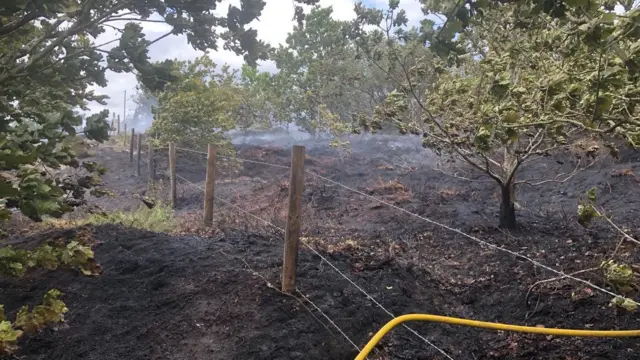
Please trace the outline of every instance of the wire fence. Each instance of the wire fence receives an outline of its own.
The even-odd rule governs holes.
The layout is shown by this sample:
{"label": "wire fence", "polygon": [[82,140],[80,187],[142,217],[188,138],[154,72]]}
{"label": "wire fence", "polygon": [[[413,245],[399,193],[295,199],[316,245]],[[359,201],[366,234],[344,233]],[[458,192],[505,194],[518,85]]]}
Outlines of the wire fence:
{"label": "wire fence", "polygon": [[[626,298],[627,297],[596,285],[589,281],[553,268],[523,254],[489,242],[467,233],[459,229],[441,223],[425,216],[410,211],[384,200],[330,178],[305,169],[305,173],[324,182],[340,187],[350,192],[394,209],[398,211],[464,237],[480,245],[527,261],[535,266],[546,270],[558,275],[558,279],[565,278],[581,283],[604,294],[616,297]],[[307,242],[305,238],[301,238],[301,244],[324,262],[337,274],[344,279],[380,309],[393,319],[397,317],[386,308],[361,286],[343,272],[325,256]],[[246,210],[227,199],[214,195],[216,201],[227,205],[241,213],[284,234],[286,230],[282,227],[251,212]],[[300,297],[295,299],[307,301],[317,311],[356,349],[360,352],[360,347],[323,311],[296,287],[296,291]],[[267,166],[280,169],[290,170],[289,166],[238,157],[230,157],[218,155],[219,158]],[[454,360],[450,355],[428,339],[406,325],[402,325],[409,331],[448,359]],[[197,190],[205,192],[205,188],[176,173],[176,178]],[[206,152],[180,147],[175,148],[179,151],[207,156]],[[258,274],[266,281],[268,286],[277,290],[266,278]],[[640,305],[634,300],[628,299],[635,304]],[[158,151],[167,147],[153,150]],[[138,152],[143,150],[138,148]],[[196,162],[188,160],[194,164]],[[252,272],[250,267],[245,263]]]}
{"label": "wire fence", "polygon": [[[308,249],[317,256],[334,271],[354,287],[368,299],[373,302],[376,306],[392,318],[397,317],[385,307],[369,293],[343,272],[328,259],[313,247],[302,237],[301,243]],[[220,202],[231,207],[240,212],[262,223],[279,231],[284,234],[285,229],[242,208],[228,200],[215,195],[215,199]],[[305,300],[309,302],[317,310],[344,336],[347,341],[360,351],[360,349],[333,320],[329,318],[327,314],[321,311],[319,307],[315,304],[307,297],[303,295]],[[448,359],[454,359],[442,349],[407,325],[402,326]],[[290,170],[290,167],[271,163],[235,157],[235,158],[219,156],[219,157],[238,160],[242,162],[264,165],[282,169]],[[199,190],[204,191],[203,187],[192,182],[180,175],[176,174],[176,177],[182,181]],[[177,150],[203,155],[208,155],[204,152],[180,147],[176,147]],[[295,290],[300,294],[302,294],[299,289]]]}
{"label": "wire fence", "polygon": [[[311,171],[305,170],[305,173],[322,180],[379,203],[434,225],[455,233],[471,240],[481,245],[526,260],[536,266],[551,272],[559,276],[579,282],[605,294],[615,297],[625,297],[598,286],[588,281],[563,272],[541,263],[523,254],[488,242],[480,239],[461,230],[436,221],[421,215],[417,214],[378,198],[334,180]],[[281,168],[290,168],[282,165],[240,158],[235,158],[243,162],[254,163]],[[177,148],[181,150],[207,154],[202,152],[183,148]],[[640,303],[634,302],[636,305],[640,305]]]}

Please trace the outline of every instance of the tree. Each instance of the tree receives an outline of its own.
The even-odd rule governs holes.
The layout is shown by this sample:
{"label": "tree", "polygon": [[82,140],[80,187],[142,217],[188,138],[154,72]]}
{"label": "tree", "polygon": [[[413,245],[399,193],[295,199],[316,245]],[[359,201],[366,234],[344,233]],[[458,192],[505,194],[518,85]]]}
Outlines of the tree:
{"label": "tree", "polygon": [[305,17],[305,26],[296,26],[286,39],[286,46],[279,46],[272,57],[279,71],[273,78],[285,90],[281,103],[282,113],[289,114],[290,120],[311,133],[330,133],[337,135],[351,132],[358,122],[354,115],[369,112],[378,101],[382,100],[391,89],[388,82],[372,64],[363,59],[356,59],[356,45],[344,35],[347,22],[335,20],[332,16],[334,10],[330,7],[314,7]]}
{"label": "tree", "polygon": [[285,123],[280,119],[281,114],[278,113],[279,102],[281,98],[282,90],[276,85],[275,76],[268,72],[261,72],[256,69],[246,65],[243,65],[240,72],[240,76],[238,82],[239,87],[242,91],[242,101],[237,122],[237,127],[244,130],[253,129],[268,129],[275,125]]}
{"label": "tree", "polygon": [[228,151],[232,150],[228,141],[223,137],[224,133],[236,128],[236,119],[239,113],[242,102],[242,90],[235,82],[238,71],[232,71],[228,66],[224,66],[218,71],[217,65],[206,55],[192,61],[175,61],[172,76],[178,80],[165,87],[158,97],[157,117],[152,126],[152,133],[157,134],[162,143],[172,142],[191,147],[202,148],[211,143],[215,143]]}
{"label": "tree", "polygon": [[[423,1],[425,13],[444,13],[449,16],[437,30],[432,20],[423,19],[420,33],[399,29],[383,32],[364,32],[365,25],[375,25],[384,17],[395,27],[407,22],[397,9],[398,1],[392,0],[388,11],[384,12],[359,5],[351,36],[357,39],[364,54],[373,61],[383,58],[394,59],[403,70],[405,77],[395,78],[397,91],[393,92],[365,126],[375,128],[383,121],[392,121],[402,132],[422,136],[424,146],[460,159],[494,179],[501,188],[500,227],[513,229],[516,225],[514,200],[516,184],[528,182],[517,177],[518,169],[536,157],[550,155],[553,151],[566,150],[581,132],[604,136],[608,134],[624,134],[632,143],[637,135],[638,76],[635,69],[638,52],[633,49],[635,38],[629,36],[637,15],[635,9],[618,18],[608,7],[593,6],[583,10],[585,14],[571,20],[559,20],[539,6],[537,0],[501,3],[487,2]],[[399,54],[399,48],[409,46],[412,42],[419,44],[428,43],[433,55],[423,57],[414,66],[407,66]],[[610,47],[625,48],[625,61],[615,52],[607,51]],[[420,111],[412,116],[409,112],[410,104],[417,104]],[[584,148],[588,155],[596,155],[597,147]],[[378,46],[381,36],[386,40],[385,47]],[[417,86],[426,84],[426,91],[420,91]],[[609,143],[614,155],[617,150]]]}

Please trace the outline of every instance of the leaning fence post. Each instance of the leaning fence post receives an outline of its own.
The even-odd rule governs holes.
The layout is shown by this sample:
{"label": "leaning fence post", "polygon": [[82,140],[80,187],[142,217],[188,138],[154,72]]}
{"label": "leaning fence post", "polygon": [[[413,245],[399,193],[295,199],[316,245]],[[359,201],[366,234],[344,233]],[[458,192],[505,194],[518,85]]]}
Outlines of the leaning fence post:
{"label": "leaning fence post", "polygon": [[170,183],[171,205],[175,208],[177,200],[177,195],[176,172],[176,150],[174,142],[169,142],[169,157],[170,179]]}
{"label": "leaning fence post", "polygon": [[154,173],[153,175],[154,170],[153,163],[153,144],[151,140],[152,139],[148,139],[148,159],[147,163],[148,167],[148,178],[149,182],[153,182],[154,178]]}
{"label": "leaning fence post", "polygon": [[138,134],[137,137],[137,171],[136,173],[139,178],[141,175],[141,162],[142,138],[142,134]]}
{"label": "leaning fence post", "polygon": [[207,160],[207,168],[205,188],[204,213],[204,222],[205,226],[211,226],[213,221],[214,192],[215,179],[216,157],[217,155],[215,146],[211,144],[208,145]]}
{"label": "leaning fence post", "polygon": [[295,287],[298,249],[301,226],[300,216],[301,208],[301,202],[304,180],[304,171],[305,147],[297,145],[292,148],[291,169],[289,187],[289,200],[288,213],[285,234],[282,281],[282,291],[289,294]]}
{"label": "leaning fence post", "polygon": [[133,163],[134,153],[135,132],[135,130],[133,127],[131,130],[130,150],[130,163]]}

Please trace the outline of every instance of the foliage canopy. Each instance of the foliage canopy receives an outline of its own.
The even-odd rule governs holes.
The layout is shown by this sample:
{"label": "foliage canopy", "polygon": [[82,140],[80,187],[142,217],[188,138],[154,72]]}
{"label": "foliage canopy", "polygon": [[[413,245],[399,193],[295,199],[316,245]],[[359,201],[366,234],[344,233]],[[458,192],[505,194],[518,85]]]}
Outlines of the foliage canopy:
{"label": "foliage canopy", "polygon": [[[439,25],[425,17],[420,29],[403,29],[407,17],[394,1],[390,1],[388,10],[368,9],[361,4],[356,7],[357,16],[348,32],[363,54],[374,63],[394,62],[403,69],[404,76],[400,77],[387,73],[396,86],[365,124],[365,129],[378,129],[383,122],[392,122],[404,134],[409,133],[423,137],[424,146],[462,160],[496,180],[502,190],[500,226],[515,227],[515,186],[530,181],[517,178],[517,171],[522,165],[538,156],[546,156],[554,151],[569,150],[572,143],[580,138],[597,136],[616,155],[618,150],[610,140],[613,136],[624,137],[634,147],[638,139],[638,82],[640,11],[627,2],[623,3],[624,13],[616,13],[610,1],[567,1],[563,2],[515,1],[426,1],[422,2],[425,14],[446,14],[446,19]],[[427,43],[431,52],[412,65],[405,60],[401,50]],[[392,26],[367,32],[367,27],[376,26],[383,18]],[[581,155],[596,156],[599,146],[587,146]],[[417,87],[426,84],[424,91]]]}

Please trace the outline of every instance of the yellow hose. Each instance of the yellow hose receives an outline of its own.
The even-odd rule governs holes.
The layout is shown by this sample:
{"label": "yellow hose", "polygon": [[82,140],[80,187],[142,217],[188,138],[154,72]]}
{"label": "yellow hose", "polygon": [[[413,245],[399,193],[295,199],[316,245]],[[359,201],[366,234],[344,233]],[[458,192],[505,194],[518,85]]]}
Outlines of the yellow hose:
{"label": "yellow hose", "polygon": [[584,337],[635,337],[640,336],[640,330],[587,330],[565,329],[522,326],[489,322],[478,321],[451,317],[426,314],[408,314],[394,318],[382,327],[371,339],[361,351],[355,360],[364,360],[382,338],[391,330],[399,324],[409,321],[426,321],[468,326],[482,328],[517,332],[561,336]]}

